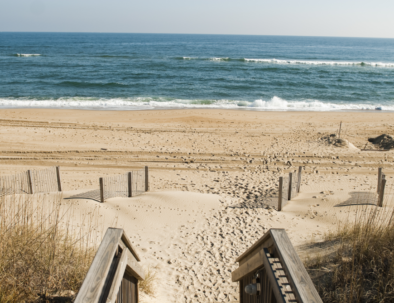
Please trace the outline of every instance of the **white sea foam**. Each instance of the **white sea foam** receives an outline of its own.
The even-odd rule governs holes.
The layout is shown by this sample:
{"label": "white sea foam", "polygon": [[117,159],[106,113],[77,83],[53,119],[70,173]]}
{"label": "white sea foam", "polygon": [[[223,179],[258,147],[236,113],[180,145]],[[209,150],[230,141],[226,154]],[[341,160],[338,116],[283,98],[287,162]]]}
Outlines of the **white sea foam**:
{"label": "white sea foam", "polygon": [[311,65],[319,65],[342,66],[360,66],[383,67],[394,67],[394,63],[374,62],[363,62],[357,61],[359,62],[343,61],[324,61],[302,60],[292,60],[268,59],[251,59],[245,58],[244,61],[247,62],[256,62],[263,63],[278,64]]}
{"label": "white sea foam", "polygon": [[215,58],[210,58],[211,61],[227,61],[230,59],[227,57],[222,57],[224,58],[217,57],[213,57]]}
{"label": "white sea foam", "polygon": [[209,100],[210,104],[206,104],[206,100],[198,100],[176,99],[171,100],[163,98],[146,98],[112,99],[98,99],[90,98],[77,97],[73,98],[65,98],[54,100],[34,100],[12,99],[0,99],[0,108],[48,108],[71,109],[125,110],[159,109],[160,108],[200,108],[233,109],[265,110],[286,111],[320,111],[361,110],[373,110],[394,111],[394,106],[390,105],[388,106],[380,104],[373,105],[372,102],[368,104],[340,103],[324,102],[317,100],[291,101],[285,100],[278,97],[274,97],[269,100],[256,100],[252,102],[241,100]]}
{"label": "white sea foam", "polygon": [[284,100],[278,97],[274,97],[268,101],[260,100],[255,100],[252,104],[253,107],[257,109],[274,110],[284,110],[315,111],[326,111],[349,110],[385,110],[394,111],[394,106],[387,106],[367,104],[342,103],[338,103],[324,102],[318,100],[298,101],[290,101]]}
{"label": "white sea foam", "polygon": [[18,54],[20,53],[16,54],[16,56],[21,57],[28,57],[37,56],[41,56],[41,54]]}

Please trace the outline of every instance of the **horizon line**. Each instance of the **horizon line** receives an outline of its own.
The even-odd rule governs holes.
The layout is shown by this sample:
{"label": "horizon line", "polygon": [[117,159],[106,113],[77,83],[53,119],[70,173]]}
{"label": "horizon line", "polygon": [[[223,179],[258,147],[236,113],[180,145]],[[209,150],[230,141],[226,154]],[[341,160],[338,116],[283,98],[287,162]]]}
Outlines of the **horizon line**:
{"label": "horizon line", "polygon": [[343,38],[366,39],[394,39],[394,37],[381,37],[347,36],[332,36],[326,35],[328,36],[304,35],[282,35],[276,34],[278,35],[270,34],[228,34],[208,33],[210,34],[204,33],[175,33],[143,32],[101,32],[97,31],[87,32],[82,31],[78,32],[74,31],[0,31],[0,33],[49,33],[56,34],[54,33],[63,34],[136,34],[169,35],[195,35],[218,36],[259,36],[282,37],[294,37],[329,38]]}

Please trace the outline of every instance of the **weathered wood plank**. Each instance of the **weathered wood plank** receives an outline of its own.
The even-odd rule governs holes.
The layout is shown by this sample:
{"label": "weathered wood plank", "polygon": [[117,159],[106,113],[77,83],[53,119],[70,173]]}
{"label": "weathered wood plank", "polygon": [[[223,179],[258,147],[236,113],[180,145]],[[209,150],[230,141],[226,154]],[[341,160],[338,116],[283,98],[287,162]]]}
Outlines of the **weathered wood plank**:
{"label": "weathered wood plank", "polygon": [[129,172],[128,175],[128,197],[132,197],[132,172]]}
{"label": "weathered wood plank", "polygon": [[108,303],[115,303],[117,296],[126,268],[128,260],[127,254],[126,251],[123,251],[117,267],[111,287],[106,301]]}
{"label": "weathered wood plank", "polygon": [[127,256],[127,264],[126,271],[136,278],[141,281],[145,279],[145,275],[143,270],[142,268],[136,259],[131,253],[129,250],[126,250]]}
{"label": "weathered wood plank", "polygon": [[300,191],[302,176],[302,166],[299,166],[298,174],[297,187],[297,195]]}
{"label": "weathered wood plank", "polygon": [[74,302],[77,303],[94,303],[98,302],[104,284],[113,259],[116,251],[118,247],[118,243],[122,236],[124,230],[120,229],[108,228],[104,237],[100,245],[93,261],[86,276],[79,292]]}
{"label": "weathered wood plank", "polygon": [[289,176],[288,192],[288,198],[286,198],[290,201],[292,198],[292,182],[293,176],[292,178],[292,174],[290,171]]}
{"label": "weathered wood plank", "polygon": [[257,269],[262,266],[263,266],[263,251],[259,249],[255,255],[246,262],[239,266],[236,270],[232,272],[232,282],[236,282],[240,280],[244,277]]}
{"label": "weathered wood plank", "polygon": [[121,241],[123,241],[126,246],[130,251],[134,257],[135,257],[137,261],[141,261],[135,249],[130,242],[129,239],[126,234],[124,230],[122,236]]}
{"label": "weathered wood plank", "polygon": [[62,190],[61,182],[60,173],[60,167],[58,166],[56,166],[56,173],[57,179],[58,191],[61,192]]}
{"label": "weathered wood plank", "polygon": [[281,291],[281,288],[276,277],[274,273],[274,270],[271,263],[268,258],[269,254],[268,250],[265,248],[262,255],[263,259],[264,269],[270,282],[272,289],[273,292],[275,296],[276,300],[277,303],[285,303],[285,299]]}
{"label": "weathered wood plank", "polygon": [[378,168],[378,177],[377,192],[379,195],[380,191],[381,181],[382,179],[381,180],[382,172],[382,168]]}
{"label": "weathered wood plank", "polygon": [[30,170],[27,171],[28,183],[29,189],[29,193],[31,194],[35,193],[33,191],[33,186],[31,172]]}
{"label": "weathered wood plank", "polygon": [[298,300],[305,303],[323,303],[311,279],[298,255],[293,246],[284,229],[271,229],[270,232],[279,256],[292,288]]}
{"label": "weathered wood plank", "polygon": [[241,262],[239,266],[236,270],[232,272],[232,281],[235,282],[239,281],[248,274],[262,266],[263,266],[263,260],[264,248],[272,247],[273,242],[270,238],[270,234],[266,233],[264,237],[263,237],[258,241],[251,248],[252,250],[249,249],[247,255],[244,254],[236,260],[242,259],[242,262],[238,261],[236,262]]}
{"label": "weathered wood plank", "polygon": [[383,173],[381,177],[381,182],[380,189],[378,197],[378,206],[383,207],[384,196],[386,183],[385,175]]}
{"label": "weathered wood plank", "polygon": [[148,166],[145,166],[145,192],[149,191],[149,170]]}
{"label": "weathered wood plank", "polygon": [[282,193],[283,189],[283,177],[280,177],[279,180],[279,186],[278,203],[278,211],[281,211],[282,210],[282,206],[283,192]]}
{"label": "weathered wood plank", "polygon": [[269,248],[273,246],[273,240],[270,238],[258,247],[256,248],[243,258],[242,261],[239,262],[239,266],[240,266],[245,263],[249,261],[254,255],[258,253],[258,251],[262,249],[263,248]]}
{"label": "weathered wood plank", "polygon": [[104,185],[103,178],[101,178],[99,179],[100,191],[100,199],[101,203],[104,203]]}
{"label": "weathered wood plank", "polygon": [[[241,261],[249,255],[257,248],[263,245],[263,243],[271,239],[269,238],[271,237],[269,232],[267,232],[249,248],[242,254],[236,259],[236,262],[240,262],[241,265],[242,263]],[[268,246],[263,246],[266,247],[270,247]]]}
{"label": "weathered wood plank", "polygon": [[294,292],[293,292],[289,283],[289,280],[283,268],[282,262],[277,258],[270,257],[268,260],[273,270],[274,275],[277,280],[279,285],[280,291],[286,303],[289,302],[294,302],[295,298]]}

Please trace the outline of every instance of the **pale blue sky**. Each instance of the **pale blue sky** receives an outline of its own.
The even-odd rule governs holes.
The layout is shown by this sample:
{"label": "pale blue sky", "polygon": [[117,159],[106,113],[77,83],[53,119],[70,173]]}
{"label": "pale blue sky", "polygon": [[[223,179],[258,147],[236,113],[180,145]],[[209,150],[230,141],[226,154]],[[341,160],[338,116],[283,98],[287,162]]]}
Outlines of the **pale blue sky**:
{"label": "pale blue sky", "polygon": [[245,0],[241,1],[225,0],[115,0],[0,0],[0,31],[98,32],[159,33],[241,34],[260,35],[340,36],[355,37],[381,37],[394,38],[394,0]]}

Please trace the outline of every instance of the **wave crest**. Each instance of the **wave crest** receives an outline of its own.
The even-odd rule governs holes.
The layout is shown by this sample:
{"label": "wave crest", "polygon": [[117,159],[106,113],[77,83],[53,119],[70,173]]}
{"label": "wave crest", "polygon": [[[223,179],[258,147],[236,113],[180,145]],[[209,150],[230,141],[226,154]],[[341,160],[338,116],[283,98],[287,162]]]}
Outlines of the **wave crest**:
{"label": "wave crest", "polygon": [[209,59],[211,61],[229,61],[232,60],[228,57],[222,57],[224,58],[218,57],[214,57]]}
{"label": "wave crest", "polygon": [[149,109],[172,108],[200,108],[233,109],[267,110],[282,111],[320,111],[361,110],[381,110],[394,111],[394,106],[388,106],[379,104],[375,105],[371,103],[367,104],[359,103],[339,103],[325,102],[318,100],[287,101],[276,96],[268,100],[259,99],[254,101],[236,100],[228,100],[224,99],[220,100],[180,99],[158,98],[145,97],[125,98],[102,99],[90,97],[90,98],[85,97],[63,98],[47,100],[31,99],[0,99],[0,108],[63,108],[86,109],[119,110],[136,110]]}
{"label": "wave crest", "polygon": [[341,66],[361,66],[382,67],[394,67],[394,63],[372,62],[360,62],[338,61],[323,61],[301,60],[290,60],[268,59],[251,59],[245,58],[244,61],[247,62],[270,63],[268,64],[283,64],[306,65],[318,65]]}
{"label": "wave crest", "polygon": [[13,56],[22,57],[30,57],[37,56],[41,56],[41,54],[20,54],[18,53]]}

